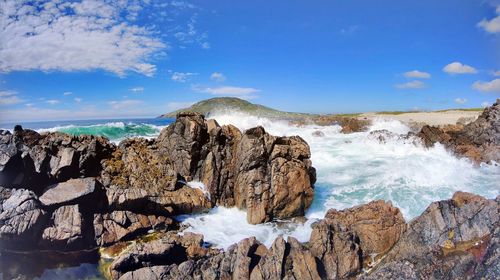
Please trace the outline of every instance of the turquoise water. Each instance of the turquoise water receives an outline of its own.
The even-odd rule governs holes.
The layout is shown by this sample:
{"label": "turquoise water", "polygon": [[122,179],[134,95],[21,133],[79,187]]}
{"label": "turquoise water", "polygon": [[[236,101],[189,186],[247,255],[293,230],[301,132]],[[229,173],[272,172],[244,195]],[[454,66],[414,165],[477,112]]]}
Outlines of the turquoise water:
{"label": "turquoise water", "polygon": [[[41,132],[58,131],[74,135],[82,135],[86,134],[104,136],[114,142],[118,142],[124,139],[132,137],[146,137],[148,138],[157,136],[161,130],[173,121],[172,119],[160,119],[152,118],[150,119],[123,119],[101,120],[88,120],[66,121],[57,121],[35,122],[20,123],[23,127],[35,130]],[[4,129],[12,130],[17,123],[5,123],[0,125]]]}

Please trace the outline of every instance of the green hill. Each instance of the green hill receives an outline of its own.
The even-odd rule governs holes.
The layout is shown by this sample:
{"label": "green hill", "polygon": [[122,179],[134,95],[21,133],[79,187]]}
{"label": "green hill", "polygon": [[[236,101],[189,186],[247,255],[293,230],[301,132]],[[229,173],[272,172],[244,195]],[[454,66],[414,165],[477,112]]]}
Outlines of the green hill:
{"label": "green hill", "polygon": [[201,101],[187,108],[180,109],[160,116],[158,118],[175,118],[178,112],[197,112],[203,114],[208,117],[216,112],[235,111],[251,114],[251,115],[271,118],[290,119],[303,118],[310,115],[308,114],[285,112],[277,110],[258,104],[254,104],[242,99],[231,97],[220,97],[218,98],[213,98]]}

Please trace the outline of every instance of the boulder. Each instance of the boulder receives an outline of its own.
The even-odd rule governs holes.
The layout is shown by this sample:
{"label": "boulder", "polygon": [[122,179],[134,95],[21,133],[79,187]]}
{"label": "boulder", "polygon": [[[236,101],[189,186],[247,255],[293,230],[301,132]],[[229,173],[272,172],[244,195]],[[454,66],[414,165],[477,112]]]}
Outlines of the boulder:
{"label": "boulder", "polygon": [[46,206],[50,206],[68,204],[72,203],[78,200],[82,200],[100,190],[100,183],[94,178],[84,178],[82,179],[71,179],[65,182],[59,183],[49,186],[45,192],[39,198],[41,203]]}
{"label": "boulder", "polygon": [[351,208],[339,211],[334,209],[330,209],[325,216],[325,220],[333,220],[355,233],[359,238],[359,242],[365,261],[374,262],[377,257],[385,255],[394,245],[399,239],[406,228],[406,224],[401,212],[398,208],[392,206],[391,202],[386,202],[382,200],[372,201],[372,202]]}
{"label": "boulder", "polygon": [[[487,265],[498,260],[499,247],[498,240],[499,214],[500,199],[489,200],[477,195],[461,192],[456,192],[452,199],[433,203],[425,210],[423,214],[409,223],[407,230],[393,248],[375,269],[373,275],[370,279],[391,277],[391,279],[402,278],[408,275],[415,275],[419,279],[475,279],[482,275],[495,276],[491,279],[500,277],[500,272],[497,266]],[[403,265],[405,269],[399,274],[395,268]]]}
{"label": "boulder", "polygon": [[110,213],[100,214],[94,214],[94,228],[96,244],[100,246],[107,246],[120,241],[129,240],[147,232],[151,230],[161,230],[168,229],[174,222],[169,218],[160,216],[136,214],[129,211],[114,211]]}
{"label": "boulder", "polygon": [[35,194],[31,191],[23,189],[16,189],[8,192],[3,191],[2,193],[8,195],[8,197],[3,197],[2,210],[0,213],[0,241],[3,248],[18,247],[31,247],[32,244],[38,240],[41,231],[45,225],[49,217],[46,211],[40,209],[40,203]]}
{"label": "boulder", "polygon": [[61,206],[52,213],[51,225],[43,230],[42,239],[44,243],[48,243],[50,248],[75,248],[83,244],[79,244],[82,240],[82,216],[77,205],[67,205],[65,206]]}

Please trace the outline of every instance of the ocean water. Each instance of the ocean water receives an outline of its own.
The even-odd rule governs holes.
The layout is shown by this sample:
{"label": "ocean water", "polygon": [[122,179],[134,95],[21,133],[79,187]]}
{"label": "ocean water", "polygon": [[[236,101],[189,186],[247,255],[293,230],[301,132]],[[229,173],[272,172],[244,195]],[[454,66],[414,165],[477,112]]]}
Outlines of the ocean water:
{"label": "ocean water", "polygon": [[[312,154],[311,158],[318,175],[313,203],[306,215],[307,221],[303,223],[291,221],[279,221],[258,225],[251,225],[246,222],[246,212],[235,208],[216,207],[207,213],[182,216],[178,218],[189,227],[185,230],[203,234],[205,241],[216,247],[226,248],[246,237],[255,236],[268,247],[278,235],[295,236],[300,242],[309,240],[312,223],[323,217],[329,208],[343,209],[378,199],[390,201],[401,210],[406,220],[409,221],[422,213],[431,202],[450,198],[457,191],[466,191],[493,198],[500,194],[500,166],[495,164],[476,166],[469,160],[457,158],[439,145],[429,149],[423,147],[411,139],[389,138],[382,144],[369,132],[384,129],[397,134],[404,134],[411,130],[407,126],[397,121],[376,120],[367,132],[341,134],[338,125],[326,126],[307,125],[300,127],[291,126],[287,123],[243,114],[225,112],[210,115],[221,124],[232,124],[243,130],[259,125],[263,126],[269,133],[282,136],[299,135],[309,143]],[[27,123],[22,126],[40,131],[59,131],[75,134],[90,134],[106,136],[116,143],[128,137],[156,137],[162,129],[173,121],[169,119],[136,119],[134,120],[103,120]],[[93,271],[86,263],[57,270],[45,270],[43,275],[49,275],[81,272],[91,278],[95,277],[97,269],[95,263]],[[198,182],[190,182],[190,186],[204,190],[204,186]],[[4,124],[0,127],[12,129],[15,124]],[[316,136],[319,130],[323,136]]]}
{"label": "ocean water", "polygon": [[114,119],[92,120],[60,121],[29,122],[23,123],[0,123],[0,128],[12,131],[15,125],[18,124],[22,125],[26,129],[32,129],[41,133],[44,132],[49,132],[58,131],[74,135],[80,135],[87,134],[104,136],[111,140],[112,142],[117,143],[127,138],[136,137],[142,137],[149,138],[158,136],[162,128],[167,126],[175,120],[171,119],[162,119],[151,118],[147,119]]}

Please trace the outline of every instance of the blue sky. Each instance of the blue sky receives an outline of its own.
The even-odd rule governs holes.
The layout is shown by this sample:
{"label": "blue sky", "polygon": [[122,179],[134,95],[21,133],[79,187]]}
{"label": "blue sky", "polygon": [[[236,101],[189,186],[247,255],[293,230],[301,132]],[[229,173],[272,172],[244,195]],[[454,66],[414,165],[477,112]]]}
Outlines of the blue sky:
{"label": "blue sky", "polygon": [[220,96],[236,96],[283,110],[320,113],[336,113],[393,110],[428,110],[486,106],[500,97],[500,2],[475,0],[365,1],[161,1],[157,0],[83,1],[7,1],[0,3],[0,121],[137,117],[152,117],[208,98]]}

